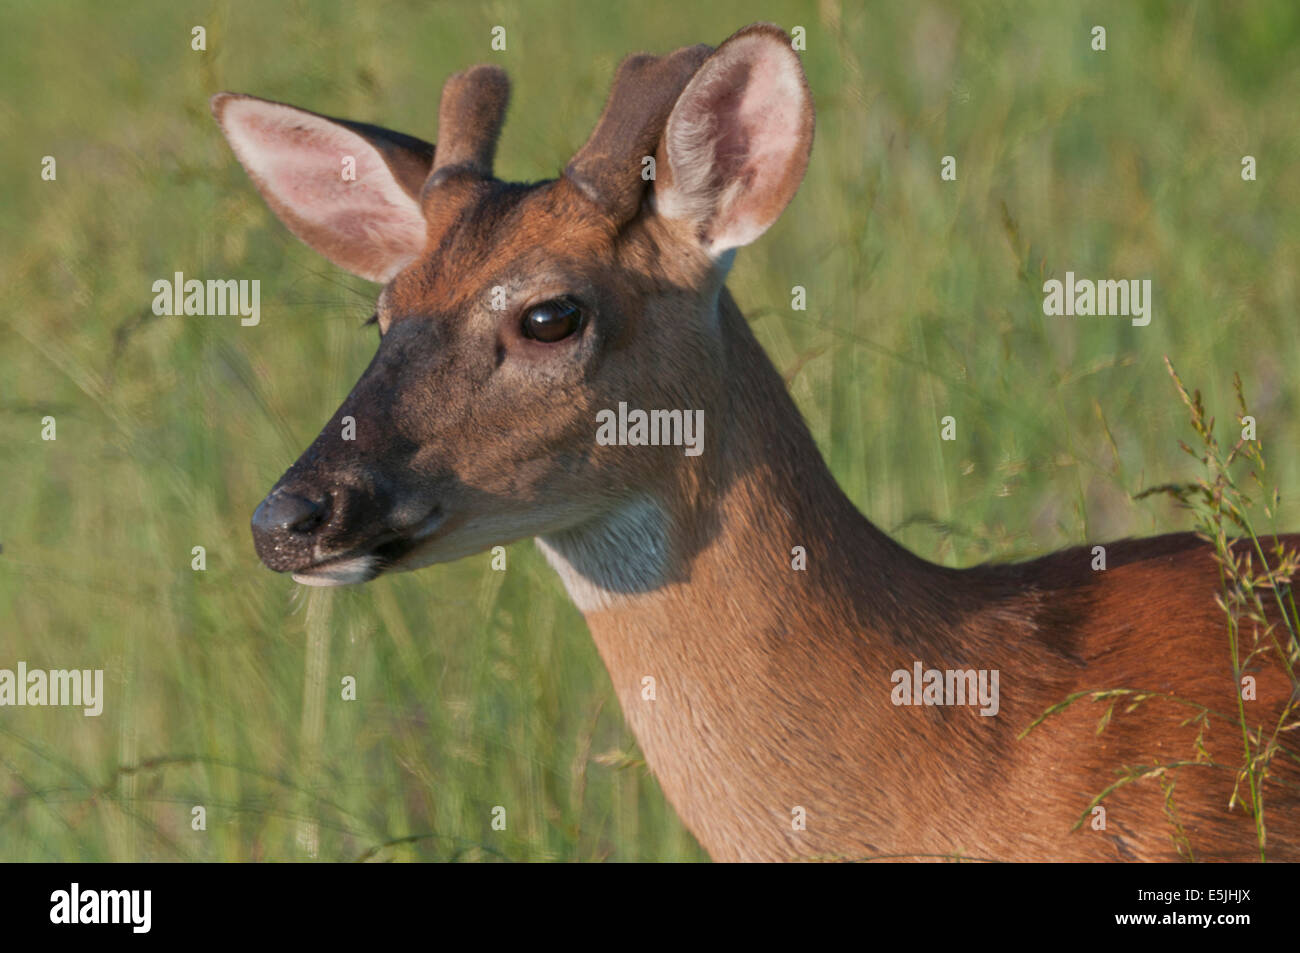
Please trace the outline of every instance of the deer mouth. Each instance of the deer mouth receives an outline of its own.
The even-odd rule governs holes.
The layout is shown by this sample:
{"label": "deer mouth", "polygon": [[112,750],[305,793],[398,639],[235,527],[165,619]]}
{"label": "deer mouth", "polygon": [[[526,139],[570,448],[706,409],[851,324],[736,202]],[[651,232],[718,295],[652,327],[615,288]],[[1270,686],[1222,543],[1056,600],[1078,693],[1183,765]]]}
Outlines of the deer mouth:
{"label": "deer mouth", "polygon": [[408,530],[388,532],[362,546],[341,554],[329,557],[292,571],[292,578],[300,584],[317,587],[327,587],[363,583],[372,580],[426,544],[446,522],[442,508],[436,508],[423,521]]}

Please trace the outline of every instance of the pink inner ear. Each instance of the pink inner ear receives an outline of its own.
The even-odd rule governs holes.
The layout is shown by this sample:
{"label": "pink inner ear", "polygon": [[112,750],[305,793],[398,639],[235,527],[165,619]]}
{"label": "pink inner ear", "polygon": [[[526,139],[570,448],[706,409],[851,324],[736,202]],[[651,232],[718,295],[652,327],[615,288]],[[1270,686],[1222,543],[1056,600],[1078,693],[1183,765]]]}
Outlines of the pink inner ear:
{"label": "pink inner ear", "polygon": [[[417,201],[404,191],[374,147],[344,127],[285,106],[253,100],[241,100],[228,104],[222,122],[236,155],[252,175],[275,211],[302,239],[336,262],[367,277],[383,280],[418,255],[425,241],[425,222]],[[355,160],[355,180],[344,179],[346,156]]]}
{"label": "pink inner ear", "polygon": [[739,88],[731,87],[720,106],[715,151],[715,173],[723,190],[713,233],[740,244],[750,241],[772,224],[790,198],[781,188],[800,152],[806,95],[798,75],[791,69],[790,54],[761,43],[760,48],[735,67],[734,78],[739,81]]}
{"label": "pink inner ear", "polygon": [[672,176],[667,185],[656,193],[656,210],[665,217],[692,223],[705,250],[714,255],[752,242],[775,221],[797,190],[811,147],[812,119],[811,103],[798,59],[785,41],[767,31],[731,38],[705,62],[673,109],[664,138]]}

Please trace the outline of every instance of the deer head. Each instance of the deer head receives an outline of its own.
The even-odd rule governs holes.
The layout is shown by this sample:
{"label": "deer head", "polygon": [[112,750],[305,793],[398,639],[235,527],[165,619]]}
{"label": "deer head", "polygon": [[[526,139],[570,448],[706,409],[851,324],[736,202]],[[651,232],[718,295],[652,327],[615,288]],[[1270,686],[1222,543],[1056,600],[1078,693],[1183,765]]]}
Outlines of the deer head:
{"label": "deer head", "polygon": [[[557,180],[515,185],[492,178],[492,161],[510,90],[501,69],[480,65],[448,79],[440,101],[438,146],[401,134],[243,95],[219,93],[211,107],[234,152],[274,212],[298,237],[342,268],[383,285],[376,307],[380,346],[368,368],[318,437],[258,506],[252,520],[255,545],[265,565],[310,585],[338,585],[461,557],[531,535],[558,546],[593,524],[622,533],[646,533],[671,495],[685,499],[710,480],[710,452],[694,458],[677,448],[603,445],[597,441],[597,412],[618,407],[700,409],[708,421],[725,403],[726,337],[718,314],[733,250],[761,236],[791,200],[806,168],[814,126],[811,99],[799,61],[781,29],[761,23],[741,30],[715,50],[699,45],[661,57],[633,55],[620,66],[596,129]],[[613,586],[648,584],[633,573]],[[345,156],[354,162],[355,180],[343,177]]]}

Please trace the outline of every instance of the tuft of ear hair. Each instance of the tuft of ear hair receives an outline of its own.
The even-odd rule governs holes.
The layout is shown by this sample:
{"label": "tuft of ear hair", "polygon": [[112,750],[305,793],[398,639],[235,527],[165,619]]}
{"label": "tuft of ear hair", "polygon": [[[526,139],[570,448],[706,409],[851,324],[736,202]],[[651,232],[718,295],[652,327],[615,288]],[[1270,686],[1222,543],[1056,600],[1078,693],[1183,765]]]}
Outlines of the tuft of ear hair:
{"label": "tuft of ear hair", "polygon": [[701,248],[716,258],[731,249],[751,243],[773,224],[793,197],[806,170],[813,138],[814,118],[812,99],[803,70],[786,32],[770,23],[746,26],[727,40],[700,66],[672,109],[657,155],[657,181],[654,189],[656,213],[689,226]]}

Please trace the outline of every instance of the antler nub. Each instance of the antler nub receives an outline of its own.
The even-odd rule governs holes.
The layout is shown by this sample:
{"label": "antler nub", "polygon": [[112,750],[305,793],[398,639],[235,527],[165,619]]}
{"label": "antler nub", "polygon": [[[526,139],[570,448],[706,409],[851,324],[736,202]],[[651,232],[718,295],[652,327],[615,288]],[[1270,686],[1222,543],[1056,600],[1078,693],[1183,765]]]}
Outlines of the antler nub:
{"label": "antler nub", "polygon": [[712,51],[711,46],[701,45],[683,48],[665,56],[635,55],[624,60],[617,71],[606,106],[591,136],[566,167],[565,176],[621,223],[631,218],[638,209],[646,184],[642,177],[643,157],[654,155],[673,107],[691,78]]}
{"label": "antler nub", "polygon": [[497,140],[501,130],[509,97],[509,80],[504,70],[495,66],[479,65],[453,75],[445,83],[440,100],[438,139],[434,161],[427,186],[432,186],[451,176],[466,173],[478,178],[490,179]]}

